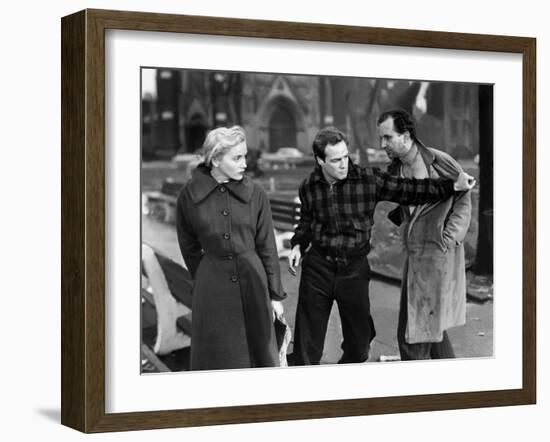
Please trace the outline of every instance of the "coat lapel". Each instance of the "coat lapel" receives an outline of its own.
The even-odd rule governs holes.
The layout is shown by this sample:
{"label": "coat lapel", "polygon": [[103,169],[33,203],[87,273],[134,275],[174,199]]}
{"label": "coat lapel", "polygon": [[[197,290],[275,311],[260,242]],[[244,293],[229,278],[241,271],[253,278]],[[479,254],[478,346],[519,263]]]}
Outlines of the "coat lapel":
{"label": "coat lapel", "polygon": [[233,195],[238,199],[245,203],[249,203],[251,199],[254,185],[251,179],[246,176],[241,180],[237,182],[233,180],[226,184],[226,186]]}
{"label": "coat lapel", "polygon": [[[192,178],[188,184],[189,193],[194,203],[197,204],[207,198],[214,190],[220,186],[210,174],[209,169],[203,165],[199,165],[195,170]],[[245,203],[249,203],[253,192],[253,183],[246,175],[242,180],[238,181],[232,180],[224,184],[231,194],[240,200]]]}

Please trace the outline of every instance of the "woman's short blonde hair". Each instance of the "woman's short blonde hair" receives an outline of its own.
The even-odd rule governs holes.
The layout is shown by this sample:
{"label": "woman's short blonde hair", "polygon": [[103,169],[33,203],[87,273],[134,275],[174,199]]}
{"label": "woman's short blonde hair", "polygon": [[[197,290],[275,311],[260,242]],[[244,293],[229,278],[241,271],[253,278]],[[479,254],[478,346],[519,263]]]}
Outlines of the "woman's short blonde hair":
{"label": "woman's short blonde hair", "polygon": [[230,128],[221,127],[211,130],[207,135],[202,147],[203,162],[207,167],[212,168],[212,161],[214,158],[218,158],[222,156],[231,148],[243,142],[246,142],[246,137],[243,128],[239,126],[234,126]]}

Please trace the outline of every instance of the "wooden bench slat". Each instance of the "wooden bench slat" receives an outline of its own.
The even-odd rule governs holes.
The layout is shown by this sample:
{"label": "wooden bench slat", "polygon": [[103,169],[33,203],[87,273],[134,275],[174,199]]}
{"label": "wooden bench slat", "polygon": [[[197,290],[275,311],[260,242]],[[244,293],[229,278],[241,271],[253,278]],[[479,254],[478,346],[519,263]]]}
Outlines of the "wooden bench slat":
{"label": "wooden bench slat", "polygon": [[161,188],[161,192],[167,195],[169,195],[173,197],[177,197],[184,183],[175,181],[164,181],[164,182]]}
{"label": "wooden bench slat", "polygon": [[273,215],[273,220],[276,228],[277,221],[278,222],[291,226],[289,230],[294,230],[294,225],[299,223],[297,219],[288,219],[288,218],[276,215]]}
{"label": "wooden bench slat", "polygon": [[299,218],[301,213],[294,210],[278,208],[272,208],[271,212],[274,214],[283,215],[292,218]]}
{"label": "wooden bench slat", "polygon": [[145,193],[150,203],[155,202],[168,202],[169,204],[173,204],[175,205],[177,201],[177,197],[172,195],[163,193],[164,192],[153,191],[149,191]]}
{"label": "wooden bench slat", "polygon": [[272,212],[272,218],[274,219],[278,219],[287,220],[290,222],[294,222],[298,221],[301,217],[294,215],[296,214],[288,214],[276,212]]}
{"label": "wooden bench slat", "polygon": [[300,203],[288,200],[284,200],[272,198],[270,198],[270,202],[272,205],[276,205],[289,207],[293,207],[300,206]]}
{"label": "wooden bench slat", "polygon": [[289,218],[290,219],[296,219],[300,217],[300,214],[294,211],[286,210],[272,210],[272,215],[283,216],[285,216]]}

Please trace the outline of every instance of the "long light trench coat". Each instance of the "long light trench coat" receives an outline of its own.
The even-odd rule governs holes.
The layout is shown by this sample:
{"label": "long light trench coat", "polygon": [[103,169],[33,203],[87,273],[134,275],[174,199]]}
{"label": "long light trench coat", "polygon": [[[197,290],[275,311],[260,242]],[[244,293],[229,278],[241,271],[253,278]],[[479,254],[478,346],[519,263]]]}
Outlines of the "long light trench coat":
{"label": "long light trench coat", "polygon": [[[408,206],[400,206],[389,214],[389,218],[396,224],[400,225],[404,245],[407,255],[402,281],[402,291],[406,289],[408,312],[405,340],[409,343],[441,342],[444,330],[465,324],[466,302],[466,284],[464,248],[463,243],[470,223],[471,211],[471,197],[469,191],[458,193],[444,201],[416,206],[411,214]],[[462,169],[458,163],[446,153],[417,143],[418,148],[431,178],[449,178],[455,180]],[[395,159],[388,168],[389,173],[396,175],[401,174],[401,163]]]}

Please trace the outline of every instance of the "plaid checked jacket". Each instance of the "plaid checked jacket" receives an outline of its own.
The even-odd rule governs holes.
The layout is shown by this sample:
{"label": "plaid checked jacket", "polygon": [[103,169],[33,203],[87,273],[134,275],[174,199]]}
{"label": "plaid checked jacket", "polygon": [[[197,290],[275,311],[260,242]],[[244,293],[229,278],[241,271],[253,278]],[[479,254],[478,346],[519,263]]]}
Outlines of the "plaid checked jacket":
{"label": "plaid checked jacket", "polygon": [[315,248],[332,257],[346,258],[358,255],[366,255],[370,249],[370,239],[375,207],[378,201],[387,200],[402,204],[416,205],[448,198],[454,191],[454,181],[444,179],[408,179],[392,176],[375,168],[367,168],[359,167],[349,160],[348,177],[331,185],[326,181],[320,167],[316,166],[308,178],[301,183],[299,190],[299,197],[301,204],[301,217],[291,241],[292,248],[299,243],[302,254],[311,243]]}

